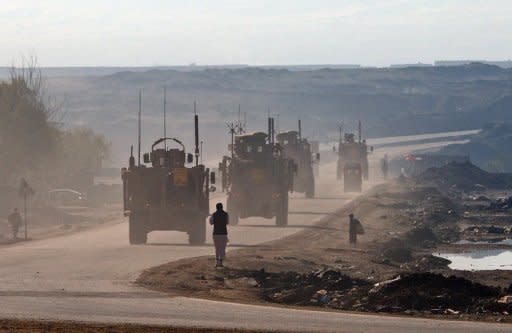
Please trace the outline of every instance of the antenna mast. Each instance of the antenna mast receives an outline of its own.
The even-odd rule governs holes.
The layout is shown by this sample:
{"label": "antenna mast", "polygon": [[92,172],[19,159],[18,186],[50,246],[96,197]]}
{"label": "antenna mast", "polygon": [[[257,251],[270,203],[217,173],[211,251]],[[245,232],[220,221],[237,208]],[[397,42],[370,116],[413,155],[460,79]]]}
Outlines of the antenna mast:
{"label": "antenna mast", "polygon": [[199,162],[199,153],[200,155],[199,146],[199,134],[198,121],[198,117],[196,109],[196,103],[194,100],[194,109],[195,129],[195,154],[196,166],[198,166]]}
{"label": "antenna mast", "polygon": [[339,129],[339,140],[341,143],[342,139],[342,135],[344,123],[343,120],[338,127]]}
{"label": "antenna mast", "polygon": [[358,138],[360,144],[362,140],[362,127],[360,119],[358,122]]}
{"label": "antenna mast", "polygon": [[141,101],[142,97],[142,90],[139,90],[139,102],[138,121],[138,163],[139,167],[141,164],[141,159],[140,161],[141,153],[141,121],[142,103]]}
{"label": "antenna mast", "polygon": [[241,113],[241,106],[239,103],[238,108],[238,121],[236,125],[237,129],[236,130],[237,133],[235,134],[242,135],[245,131],[245,112],[244,115],[244,122],[242,122]]}
{"label": "antenna mast", "polygon": [[236,133],[236,127],[234,123],[232,121],[231,123],[227,123],[227,126],[229,130],[230,136],[231,134],[231,149],[230,147],[231,153],[231,158],[235,157],[234,156],[234,137]]}
{"label": "antenna mast", "polygon": [[[164,85],[164,100],[163,105],[164,121],[163,128],[164,132],[164,136],[162,137],[166,138],[167,137],[166,116],[166,103],[167,105],[166,96],[166,88]],[[167,140],[164,140],[164,146],[166,152],[167,150]]]}

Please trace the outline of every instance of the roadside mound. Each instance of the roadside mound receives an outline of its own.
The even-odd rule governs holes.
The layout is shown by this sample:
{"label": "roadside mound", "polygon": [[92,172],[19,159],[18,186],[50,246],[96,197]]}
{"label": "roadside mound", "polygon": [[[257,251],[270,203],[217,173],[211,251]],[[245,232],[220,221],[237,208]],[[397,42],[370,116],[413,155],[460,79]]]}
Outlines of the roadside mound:
{"label": "roadside mound", "polygon": [[464,278],[431,273],[406,273],[389,280],[373,284],[366,280],[354,279],[336,270],[321,270],[305,274],[299,274],[291,272],[279,274],[261,274],[254,276],[266,300],[273,302],[294,305],[323,306],[336,309],[381,312],[427,312],[433,314],[478,313],[512,311],[512,303],[507,304],[499,303],[498,299],[502,292],[501,288],[488,286],[473,282]]}
{"label": "roadside mound", "polygon": [[419,181],[434,184],[444,189],[450,189],[455,188],[464,191],[473,191],[484,188],[493,189],[505,189],[512,188],[512,174],[502,173],[490,173],[485,171],[470,163],[459,163],[453,162],[438,168],[430,168],[416,178]]}

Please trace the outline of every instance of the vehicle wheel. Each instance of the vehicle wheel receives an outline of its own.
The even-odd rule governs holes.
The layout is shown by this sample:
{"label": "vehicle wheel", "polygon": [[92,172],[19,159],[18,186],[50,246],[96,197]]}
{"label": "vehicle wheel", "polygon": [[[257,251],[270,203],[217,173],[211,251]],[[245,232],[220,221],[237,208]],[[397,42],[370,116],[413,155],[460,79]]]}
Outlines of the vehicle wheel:
{"label": "vehicle wheel", "polygon": [[197,217],[193,219],[196,220],[195,226],[194,227],[189,233],[189,244],[192,245],[202,245],[205,243],[206,239],[206,222],[204,218],[202,217]]}
{"label": "vehicle wheel", "polygon": [[141,244],[147,244],[147,232],[144,224],[144,220],[143,215],[135,214],[131,214],[129,218],[129,240],[130,244],[134,245]]}
{"label": "vehicle wheel", "polygon": [[286,192],[282,197],[282,198],[278,211],[276,215],[276,226],[283,227],[287,226],[288,224],[288,192]]}
{"label": "vehicle wheel", "polygon": [[239,215],[240,215],[237,207],[234,203],[232,199],[228,195],[227,204],[227,212],[229,215],[229,224],[233,226],[235,226],[239,224]]}
{"label": "vehicle wheel", "polygon": [[309,183],[306,189],[306,190],[305,194],[306,198],[314,198],[315,194],[315,183],[313,178],[312,178]]}

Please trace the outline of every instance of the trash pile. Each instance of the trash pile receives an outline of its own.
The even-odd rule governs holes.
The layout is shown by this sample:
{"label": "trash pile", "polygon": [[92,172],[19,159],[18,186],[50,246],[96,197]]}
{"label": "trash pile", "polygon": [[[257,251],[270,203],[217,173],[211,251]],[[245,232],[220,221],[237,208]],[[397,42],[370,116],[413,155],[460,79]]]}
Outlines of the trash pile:
{"label": "trash pile", "polygon": [[337,304],[342,296],[347,300],[352,291],[357,291],[359,287],[367,289],[371,287],[371,283],[361,279],[354,279],[338,271],[330,269],[322,269],[306,274],[299,274],[294,272],[278,273],[260,273],[255,277],[263,291],[264,298],[270,301],[278,303],[298,305],[330,305]]}
{"label": "trash pile", "polygon": [[384,312],[421,311],[429,311],[434,314],[459,313],[508,312],[512,311],[512,304],[503,305],[497,302],[501,289],[475,283],[463,278],[453,276],[445,277],[439,274],[427,273],[415,273],[401,276],[390,282],[375,286],[369,293],[366,309],[371,311]]}
{"label": "trash pile", "polygon": [[338,271],[329,269],[323,269],[306,274],[300,274],[292,272],[282,273],[259,273],[256,279],[265,299],[272,302],[294,305],[322,306],[335,309],[352,310],[370,312],[450,314],[471,314],[488,313],[506,315],[512,312],[512,296],[503,293],[500,288],[487,286],[459,277],[452,276],[448,277],[439,274],[429,273],[422,273],[402,274],[390,280],[374,283],[366,280],[354,279]]}
{"label": "trash pile", "polygon": [[489,210],[496,211],[504,212],[512,209],[512,197],[509,197],[505,198],[498,198],[497,200],[490,202],[489,206]]}

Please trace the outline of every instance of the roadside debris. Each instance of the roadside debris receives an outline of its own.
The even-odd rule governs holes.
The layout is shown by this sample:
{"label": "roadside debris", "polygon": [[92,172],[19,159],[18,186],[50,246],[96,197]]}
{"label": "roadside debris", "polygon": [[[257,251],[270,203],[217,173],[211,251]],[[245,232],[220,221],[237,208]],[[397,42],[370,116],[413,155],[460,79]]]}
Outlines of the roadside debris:
{"label": "roadside debris", "polygon": [[314,305],[347,310],[370,311],[395,313],[400,312],[409,313],[420,312],[424,313],[457,315],[463,313],[512,313],[512,295],[501,296],[501,289],[472,282],[464,278],[452,276],[446,277],[440,274],[426,273],[401,274],[392,279],[375,283],[365,280],[351,278],[344,274],[334,270],[327,269],[304,274],[299,274],[291,272],[266,274],[259,277],[259,284],[266,299],[273,302],[294,305]]}

